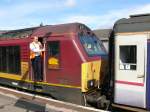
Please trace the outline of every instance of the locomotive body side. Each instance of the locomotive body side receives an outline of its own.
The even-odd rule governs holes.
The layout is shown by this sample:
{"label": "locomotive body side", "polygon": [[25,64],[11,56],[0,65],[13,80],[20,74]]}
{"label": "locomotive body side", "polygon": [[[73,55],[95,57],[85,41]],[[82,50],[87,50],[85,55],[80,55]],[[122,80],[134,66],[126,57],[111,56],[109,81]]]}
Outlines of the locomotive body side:
{"label": "locomotive body side", "polygon": [[[29,71],[29,61],[28,63],[29,58],[29,54],[28,49],[29,49],[28,44],[28,39],[21,39],[23,40],[17,39],[10,39],[9,41],[7,40],[1,40],[0,44],[1,60],[0,58],[1,64],[1,73],[0,77],[4,78],[8,78],[14,80],[29,80],[29,76],[30,77],[28,73]],[[13,71],[14,68],[17,71]],[[14,64],[15,63],[17,64]]]}

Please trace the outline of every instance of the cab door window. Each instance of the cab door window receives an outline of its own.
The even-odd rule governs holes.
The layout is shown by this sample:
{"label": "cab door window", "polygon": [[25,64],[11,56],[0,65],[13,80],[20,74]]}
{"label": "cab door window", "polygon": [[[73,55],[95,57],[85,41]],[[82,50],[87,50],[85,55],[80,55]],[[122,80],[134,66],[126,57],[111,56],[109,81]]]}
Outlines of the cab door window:
{"label": "cab door window", "polygon": [[48,68],[51,69],[58,69],[60,66],[60,42],[58,41],[52,41],[48,42]]}

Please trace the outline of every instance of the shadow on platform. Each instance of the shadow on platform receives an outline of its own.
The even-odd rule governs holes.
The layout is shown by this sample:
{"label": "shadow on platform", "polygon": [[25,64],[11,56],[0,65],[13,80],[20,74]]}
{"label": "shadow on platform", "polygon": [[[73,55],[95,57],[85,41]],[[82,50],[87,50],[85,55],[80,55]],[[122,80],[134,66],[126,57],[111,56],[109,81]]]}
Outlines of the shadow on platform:
{"label": "shadow on platform", "polygon": [[25,109],[26,111],[27,112],[33,111],[34,112],[49,112],[47,111],[46,110],[46,104],[39,104],[36,102],[28,100],[30,101],[27,101],[27,99],[22,98],[18,100],[17,101],[14,105],[14,106]]}

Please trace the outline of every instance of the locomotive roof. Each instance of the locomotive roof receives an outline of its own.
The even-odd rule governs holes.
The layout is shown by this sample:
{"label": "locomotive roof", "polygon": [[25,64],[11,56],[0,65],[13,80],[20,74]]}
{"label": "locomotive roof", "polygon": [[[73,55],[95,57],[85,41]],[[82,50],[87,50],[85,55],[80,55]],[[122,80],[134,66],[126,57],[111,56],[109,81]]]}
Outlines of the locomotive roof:
{"label": "locomotive roof", "polygon": [[0,34],[7,32],[5,31],[4,31],[0,30]]}
{"label": "locomotive roof", "polygon": [[32,28],[28,28],[24,29],[14,30],[7,31],[3,33],[0,34],[0,38],[23,38],[27,37],[32,34],[32,32],[38,27],[34,27]]}
{"label": "locomotive roof", "polygon": [[[70,23],[66,24],[54,25],[50,25],[35,27],[30,28],[15,30],[10,31],[0,34],[0,38],[26,38],[30,36],[32,37],[33,36],[37,36],[42,37],[49,33],[54,34],[60,34],[74,32],[74,33],[78,31],[81,28],[84,26],[84,28],[89,29],[89,28],[82,24],[78,23]],[[82,27],[80,27],[81,25]]]}
{"label": "locomotive roof", "polygon": [[137,32],[150,31],[150,14],[142,14],[140,15],[131,15],[130,18],[127,19],[125,18],[118,20],[114,25],[114,29],[115,33],[130,32]]}
{"label": "locomotive roof", "polygon": [[52,25],[49,25],[42,27],[39,28],[34,31],[33,36],[36,35],[40,36],[41,37],[45,36],[47,33],[51,33],[52,35],[55,34],[53,35],[68,33],[75,33],[79,31],[80,29],[84,29],[89,30],[89,28],[83,24],[79,23],[69,23],[67,24]]}

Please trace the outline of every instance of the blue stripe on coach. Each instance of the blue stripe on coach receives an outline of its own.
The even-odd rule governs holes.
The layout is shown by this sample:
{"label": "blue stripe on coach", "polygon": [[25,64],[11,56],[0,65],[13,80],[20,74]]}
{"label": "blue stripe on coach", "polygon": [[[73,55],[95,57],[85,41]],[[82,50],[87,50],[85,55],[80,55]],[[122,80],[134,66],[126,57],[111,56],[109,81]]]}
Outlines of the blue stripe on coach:
{"label": "blue stripe on coach", "polygon": [[149,111],[150,109],[150,42],[148,42],[147,45],[147,78],[146,91],[146,107]]}

